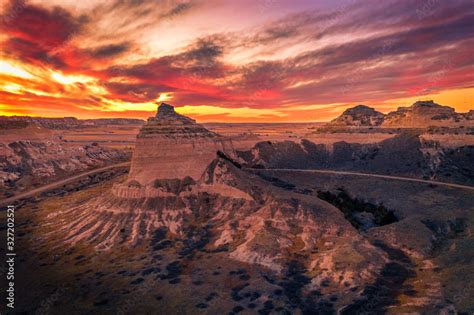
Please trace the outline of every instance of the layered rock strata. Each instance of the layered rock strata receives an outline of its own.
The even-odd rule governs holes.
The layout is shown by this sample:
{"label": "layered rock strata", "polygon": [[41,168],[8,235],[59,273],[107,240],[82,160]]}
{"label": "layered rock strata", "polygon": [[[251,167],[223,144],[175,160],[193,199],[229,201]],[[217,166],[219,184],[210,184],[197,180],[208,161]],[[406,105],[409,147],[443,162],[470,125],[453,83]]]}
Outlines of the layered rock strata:
{"label": "layered rock strata", "polygon": [[139,143],[136,148],[131,174],[125,183],[116,183],[111,190],[94,199],[49,216],[48,220],[59,227],[52,232],[54,238],[59,232],[64,242],[72,245],[84,242],[101,250],[107,250],[121,245],[132,246],[152,246],[154,250],[161,250],[167,243],[156,244],[156,235],[163,232],[170,239],[188,244],[199,244],[205,252],[226,252],[229,258],[252,264],[258,264],[280,273],[292,262],[299,259],[311,275],[311,285],[317,286],[326,281],[333,283],[339,289],[347,291],[351,284],[359,286],[374,279],[386,261],[386,255],[357,232],[338,209],[315,196],[303,195],[278,187],[256,175],[247,172],[225,152],[216,150],[226,147],[225,139],[209,131],[190,119],[174,112],[171,106],[162,103],[156,117],[149,120],[138,136]]}
{"label": "layered rock strata", "polygon": [[448,127],[461,125],[465,124],[472,125],[472,120],[470,112],[464,114],[456,112],[453,107],[439,105],[431,100],[427,101],[419,101],[408,107],[400,107],[396,110],[386,115],[382,126],[385,127],[410,128],[416,128],[434,126],[444,126]]}
{"label": "layered rock strata", "polygon": [[129,180],[135,180],[144,186],[151,185],[158,179],[179,179],[189,176],[195,180],[199,179],[206,168],[215,157],[217,151],[221,151],[233,157],[234,151],[231,140],[208,130],[194,120],[179,114],[175,112],[173,106],[163,103],[159,106],[157,115],[148,119],[147,124],[143,126],[138,135],[131,166]]}
{"label": "layered rock strata", "polygon": [[53,214],[47,218],[53,224],[59,224],[54,233],[64,233],[65,242],[73,244],[84,242],[106,250],[122,244],[129,246],[147,245],[151,243],[157,231],[165,230],[170,238],[187,240],[190,231],[204,231],[198,235],[206,235],[206,240],[193,238],[192,242],[202,242],[208,252],[224,251],[235,260],[264,266],[275,271],[282,271],[286,265],[297,257],[301,257],[308,271],[319,275],[312,278],[312,283],[317,286],[329,278],[337,287],[347,289],[343,283],[359,285],[368,281],[372,281],[386,260],[384,253],[372,245],[358,233],[335,207],[316,197],[298,194],[276,187],[256,176],[243,171],[236,165],[222,157],[215,157],[198,181],[177,181],[163,180],[160,187],[152,189],[138,186],[135,181],[131,190],[123,190],[115,194],[105,194],[85,204]]}

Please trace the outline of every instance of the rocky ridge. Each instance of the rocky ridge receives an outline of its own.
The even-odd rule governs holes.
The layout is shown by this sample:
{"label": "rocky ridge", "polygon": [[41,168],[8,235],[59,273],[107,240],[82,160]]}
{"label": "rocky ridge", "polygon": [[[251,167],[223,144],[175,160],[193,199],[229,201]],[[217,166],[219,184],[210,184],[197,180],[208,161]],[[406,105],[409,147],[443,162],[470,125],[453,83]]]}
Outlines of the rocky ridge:
{"label": "rocky ridge", "polygon": [[129,154],[122,150],[107,148],[98,145],[70,146],[58,139],[52,138],[50,139],[26,140],[4,143],[0,142],[0,188],[6,192],[11,190],[18,191],[21,187],[28,187],[32,184],[43,184],[54,179],[90,169],[106,165],[114,162],[125,161],[129,159]]}
{"label": "rocky ridge", "polygon": [[112,125],[140,125],[144,123],[144,121],[140,119],[120,118],[83,119],[78,119],[74,117],[53,118],[43,117],[19,116],[0,116],[0,129],[16,128],[25,127],[29,124],[39,126],[44,128],[61,130],[75,128],[79,128],[94,127]]}
{"label": "rocky ridge", "polygon": [[416,132],[408,131],[375,144],[348,143],[343,141],[337,142],[330,147],[303,139],[299,142],[288,141],[278,142],[259,142],[251,150],[238,152],[239,156],[244,160],[247,167],[258,168],[319,169],[329,169],[343,171],[350,171],[421,178],[468,184],[473,184],[474,166],[471,160],[474,153],[474,145],[463,145],[458,147],[448,148],[442,147],[438,141],[428,140]]}
{"label": "rocky ridge", "polygon": [[324,128],[353,127],[371,127],[394,128],[412,128],[447,127],[474,126],[473,114],[473,110],[466,113],[457,113],[452,107],[440,105],[431,100],[426,101],[418,101],[408,107],[400,107],[395,111],[385,114],[377,111],[370,107],[363,105],[358,105],[352,108],[347,109],[338,117],[326,124]]}

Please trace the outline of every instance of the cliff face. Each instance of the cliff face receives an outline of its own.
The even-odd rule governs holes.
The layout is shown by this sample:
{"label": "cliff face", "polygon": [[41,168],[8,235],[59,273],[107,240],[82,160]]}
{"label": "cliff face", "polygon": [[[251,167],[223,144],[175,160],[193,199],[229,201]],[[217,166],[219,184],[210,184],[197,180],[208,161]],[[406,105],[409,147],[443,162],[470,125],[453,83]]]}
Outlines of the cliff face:
{"label": "cliff face", "polygon": [[176,113],[171,105],[163,103],[159,106],[157,116],[148,119],[147,124],[143,126],[138,135],[130,172],[129,179],[137,181],[142,185],[152,185],[156,179],[180,179],[188,176],[194,179],[199,179],[206,168],[215,157],[217,151],[225,152],[230,155],[234,154],[231,140],[210,131],[190,118]]}
{"label": "cliff face", "polygon": [[331,151],[324,144],[316,144],[304,138],[300,143],[289,141],[270,143],[272,142],[259,142],[249,151],[238,151],[239,156],[245,161],[246,166],[258,168],[321,169],[329,169],[343,171],[349,171],[434,179],[448,182],[473,184],[474,165],[471,157],[474,151],[474,146],[466,145],[450,148],[444,148],[436,141],[426,140],[416,132],[408,132],[408,131],[375,144],[365,144],[341,142],[335,142]]}

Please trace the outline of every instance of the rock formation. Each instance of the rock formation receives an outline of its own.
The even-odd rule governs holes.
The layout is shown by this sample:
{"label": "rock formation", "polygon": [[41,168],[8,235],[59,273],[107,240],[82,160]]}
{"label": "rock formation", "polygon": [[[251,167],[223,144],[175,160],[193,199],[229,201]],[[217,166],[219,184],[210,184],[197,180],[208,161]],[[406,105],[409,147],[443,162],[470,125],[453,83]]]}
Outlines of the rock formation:
{"label": "rock formation", "polygon": [[[112,248],[124,243],[128,246],[155,244],[153,239],[157,231],[165,231],[169,238],[181,240],[188,244],[200,244],[208,253],[226,251],[230,258],[247,263],[258,264],[280,273],[295,256],[304,257],[304,264],[310,272],[319,274],[312,279],[312,286],[317,287],[324,281],[333,283],[338,289],[349,292],[349,285],[359,285],[372,280],[385,261],[384,253],[372,245],[356,231],[337,208],[316,197],[297,194],[272,185],[258,176],[247,173],[222,155],[211,162],[201,178],[197,182],[177,183],[176,189],[169,189],[171,183],[158,188],[142,187],[134,184],[125,196],[124,186],[116,185],[113,190],[122,189],[121,193],[106,194],[76,208],[68,209],[57,215],[62,225],[58,225],[58,231],[67,235],[66,241],[74,245],[85,241],[102,249]],[[157,243],[154,250],[168,245]],[[47,218],[56,222],[56,214]],[[196,235],[192,239],[188,239],[191,231]]]}
{"label": "rock formation", "polygon": [[132,161],[129,179],[139,182],[142,186],[151,185],[158,179],[181,179],[188,176],[195,180],[199,179],[209,164],[216,156],[217,151],[221,151],[231,156],[234,155],[231,140],[210,131],[192,119],[176,113],[171,105],[163,103],[159,107],[156,116],[148,119],[147,124],[143,126],[138,135]]}
{"label": "rock formation", "polygon": [[133,157],[132,169],[126,183],[115,183],[111,190],[98,197],[47,218],[59,224],[53,234],[62,233],[66,243],[75,244],[86,242],[101,249],[110,249],[123,244],[127,246],[151,246],[155,251],[170,246],[170,241],[155,240],[158,234],[185,244],[185,248],[178,248],[180,253],[191,253],[198,248],[209,253],[226,252],[226,256],[238,261],[259,265],[281,273],[297,258],[313,276],[308,284],[311,288],[318,288],[323,283],[331,283],[335,291],[355,295],[348,288],[373,281],[386,261],[385,253],[364,239],[337,208],[315,196],[304,195],[293,192],[242,169],[239,163],[231,158],[232,150],[227,148],[226,139],[206,129],[191,119],[175,113],[171,105],[161,104],[156,117],[150,119],[140,132]]}
{"label": "rock formation", "polygon": [[[366,171],[389,166],[411,171],[420,168],[424,160],[424,145],[416,133],[404,134],[377,145],[338,143],[331,153],[325,147],[303,140],[301,144],[288,141],[276,144],[263,142],[236,158],[228,140],[208,130],[190,118],[177,114],[170,105],[162,104],[156,116],[149,119],[138,135],[130,176],[74,195],[58,211],[52,211],[49,203],[44,206],[46,213],[35,222],[41,229],[41,241],[60,243],[58,247],[39,244],[40,248],[66,248],[68,259],[85,271],[87,284],[101,291],[113,287],[114,301],[121,291],[128,295],[131,285],[152,283],[148,291],[135,290],[139,297],[153,294],[152,298],[174,309],[163,313],[176,313],[176,304],[185,313],[225,314],[230,304],[234,314],[244,310],[234,305],[249,305],[246,313],[323,314],[386,313],[392,311],[392,306],[416,306],[416,311],[430,308],[426,313],[434,313],[446,305],[437,279],[428,283],[417,281],[430,277],[435,273],[422,273],[415,279],[418,272],[430,272],[430,261],[414,262],[408,255],[423,259],[422,250],[429,255],[432,239],[441,241],[465,230],[464,219],[455,217],[455,225],[431,219],[425,228],[417,209],[407,213],[415,218],[411,221],[398,222],[398,211],[350,194],[339,186],[340,181],[324,181],[323,190],[314,185],[315,174],[302,187],[283,177],[274,177],[241,167],[246,162],[251,166],[303,167],[320,163],[345,167],[355,165]],[[460,155],[453,153],[450,157],[455,168],[462,168],[472,152]],[[414,227],[422,230],[413,242],[406,231]],[[421,187],[434,203],[434,187]],[[154,295],[157,287],[170,293],[171,298]],[[111,308],[101,298],[96,305]],[[325,188],[326,184],[337,187],[337,192]],[[388,200],[409,199],[391,195]],[[428,229],[438,231],[435,239]],[[195,298],[200,293],[206,304]],[[371,192],[374,188],[368,184],[364,189]],[[127,285],[127,290],[120,291],[121,284]],[[75,269],[70,279],[78,278]],[[443,196],[442,203],[452,199]],[[257,310],[257,302],[265,308]],[[127,302],[133,296],[126,295]]]}
{"label": "rock formation", "polygon": [[363,127],[367,127],[378,126],[382,124],[384,119],[384,114],[375,110],[374,108],[369,107],[365,105],[358,105],[344,111],[340,116],[333,120],[328,124],[331,126],[344,126]]}
{"label": "rock formation", "polygon": [[385,114],[377,111],[370,107],[363,105],[358,105],[352,108],[345,110],[341,115],[325,125],[324,129],[342,127],[375,127],[398,128],[427,128],[431,126],[445,127],[474,126],[474,115],[472,110],[466,113],[457,113],[452,107],[439,105],[430,100],[428,101],[418,101],[408,107],[400,107],[395,111]]}
{"label": "rock formation", "polygon": [[448,127],[453,126],[458,126],[468,121],[470,117],[469,113],[465,114],[456,113],[453,107],[443,106],[435,103],[431,100],[427,101],[421,101],[415,102],[411,107],[400,107],[396,110],[387,114],[382,125],[384,127],[409,128],[425,128],[431,126],[444,126]]}

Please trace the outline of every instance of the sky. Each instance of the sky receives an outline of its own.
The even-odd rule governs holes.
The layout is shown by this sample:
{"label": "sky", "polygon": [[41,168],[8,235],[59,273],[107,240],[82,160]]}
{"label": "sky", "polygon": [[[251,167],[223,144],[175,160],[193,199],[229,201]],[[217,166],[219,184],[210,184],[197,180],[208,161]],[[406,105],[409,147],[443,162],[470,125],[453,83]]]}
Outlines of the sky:
{"label": "sky", "polygon": [[74,116],[80,118],[118,117],[145,118],[153,115],[159,103],[166,102],[175,106],[177,111],[202,121],[249,122],[327,121],[337,116],[346,108],[359,104],[365,104],[385,113],[421,100],[431,100],[463,112],[474,109],[474,8],[472,0],[452,1],[430,0],[379,1],[373,0],[250,0],[229,1],[119,0],[98,1],[86,0],[0,0],[0,115],[27,115],[51,117]]}

